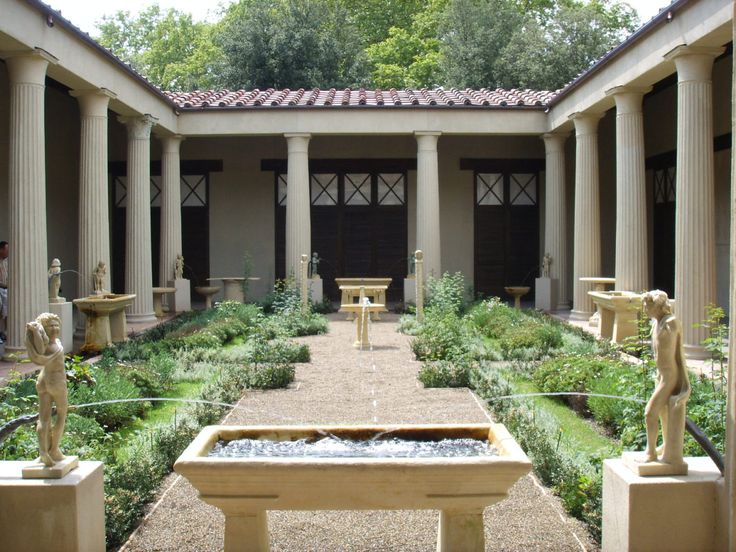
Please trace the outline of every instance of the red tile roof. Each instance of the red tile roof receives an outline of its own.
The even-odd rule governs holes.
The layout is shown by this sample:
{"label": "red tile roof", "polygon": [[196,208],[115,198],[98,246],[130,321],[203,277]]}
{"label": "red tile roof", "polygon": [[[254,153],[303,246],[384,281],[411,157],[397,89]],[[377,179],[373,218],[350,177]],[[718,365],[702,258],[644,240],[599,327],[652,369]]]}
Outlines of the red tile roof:
{"label": "red tile roof", "polygon": [[230,108],[283,107],[351,107],[355,106],[448,107],[546,107],[557,92],[525,90],[484,89],[423,89],[419,90],[403,89],[378,90],[354,89],[319,89],[277,90],[269,88],[265,90],[213,90],[189,92],[165,92],[166,96],[182,109]]}

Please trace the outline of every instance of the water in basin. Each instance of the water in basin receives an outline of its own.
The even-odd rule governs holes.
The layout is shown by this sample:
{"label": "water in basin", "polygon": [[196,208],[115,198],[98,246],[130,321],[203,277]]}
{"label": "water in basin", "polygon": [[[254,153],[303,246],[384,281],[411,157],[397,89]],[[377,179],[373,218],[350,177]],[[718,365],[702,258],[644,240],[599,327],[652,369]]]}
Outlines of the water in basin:
{"label": "water in basin", "polygon": [[209,453],[210,457],[237,458],[278,457],[345,458],[417,458],[497,456],[497,450],[488,441],[467,438],[432,441],[407,440],[395,438],[379,440],[358,441],[341,439],[331,435],[315,441],[301,439],[294,441],[281,441],[250,439],[242,439],[217,442]]}

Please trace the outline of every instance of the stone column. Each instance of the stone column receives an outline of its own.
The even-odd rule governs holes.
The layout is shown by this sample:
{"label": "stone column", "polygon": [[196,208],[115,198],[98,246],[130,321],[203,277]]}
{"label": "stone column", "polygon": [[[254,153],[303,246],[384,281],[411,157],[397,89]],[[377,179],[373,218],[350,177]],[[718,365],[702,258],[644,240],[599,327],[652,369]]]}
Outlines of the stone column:
{"label": "stone column", "polygon": [[565,171],[565,143],[568,133],[548,133],[543,136],[546,157],[545,180],[545,214],[544,253],[549,253],[552,259],[550,267],[550,278],[558,280],[557,299],[557,310],[569,309],[567,247]]}
{"label": "stone column", "polygon": [[180,145],[183,137],[179,135],[161,137],[162,151],[161,157],[162,187],[160,246],[159,283],[160,287],[167,287],[168,281],[174,279],[175,266],[177,255],[182,254],[181,213]]}
{"label": "stone column", "polygon": [[678,83],[675,240],[675,311],[682,324],[686,356],[694,358],[707,358],[707,353],[701,344],[706,336],[706,328],[694,328],[693,324],[700,322],[705,318],[705,306],[716,301],[715,245],[715,205],[712,96],[711,74],[714,58],[722,52],[723,48],[706,48],[679,46],[664,57],[673,60],[677,69]]}
{"label": "stone column", "polygon": [[150,136],[152,127],[156,119],[149,114],[138,117],[119,117],[120,121],[127,126],[128,138],[126,230],[126,252],[125,285],[126,293],[137,294],[126,316],[130,322],[147,322],[156,320],[153,307],[152,282],[151,222],[150,213]]}
{"label": "stone column", "polygon": [[8,314],[6,331],[8,339],[5,345],[5,355],[9,358],[25,351],[24,340],[25,324],[48,310],[46,199],[44,94],[46,71],[49,63],[56,63],[57,59],[41,50],[21,52],[13,52],[5,57],[10,85],[9,172],[8,176],[9,192],[9,237],[10,251],[8,263]]}
{"label": "stone column", "polygon": [[615,271],[616,289],[637,292],[646,290],[650,287],[648,265],[648,237],[646,191],[644,138],[642,103],[643,97],[651,88],[640,88],[620,86],[607,91],[605,94],[613,96],[616,104],[616,228]]}
{"label": "stone column", "polygon": [[579,281],[581,277],[601,276],[600,200],[597,126],[602,114],[574,113],[570,118],[574,121],[576,136],[576,158],[574,224],[573,302],[571,317],[577,319],[588,319],[592,314],[595,307],[587,292],[591,290],[591,285]]}
{"label": "stone column", "polygon": [[[79,101],[81,125],[79,208],[78,265],[78,297],[87,297],[94,291],[93,273],[100,260],[108,266],[108,275],[105,276],[104,289],[110,290],[109,274],[110,262],[110,235],[108,193],[108,108],[109,100],[117,96],[104,88],[90,90],[76,90],[69,93]],[[80,314],[81,328],[84,329],[84,316]]]}
{"label": "stone column", "polygon": [[303,133],[290,133],[284,135],[287,140],[288,150],[288,163],[286,213],[286,241],[285,248],[286,270],[286,277],[300,278],[300,259],[302,254],[308,254],[311,250],[311,227],[310,210],[311,206],[310,189],[308,146],[311,135]]}
{"label": "stone column", "polygon": [[441,133],[434,131],[416,131],[415,135],[418,147],[417,160],[417,169],[416,248],[423,251],[425,264],[425,275],[437,278],[441,277],[441,248],[440,217],[439,180],[437,142]]}
{"label": "stone column", "polygon": [[[730,232],[730,276],[729,335],[727,390],[727,406],[725,460],[725,483],[720,502],[720,506],[726,514],[721,518],[725,520],[724,537],[725,545],[721,547],[726,550],[736,550],[736,322],[736,268],[734,261],[736,257],[736,153],[732,147],[731,161]],[[731,120],[732,136],[736,136],[736,56],[732,56],[732,69]],[[733,4],[732,21],[732,40],[736,43],[736,0]]]}

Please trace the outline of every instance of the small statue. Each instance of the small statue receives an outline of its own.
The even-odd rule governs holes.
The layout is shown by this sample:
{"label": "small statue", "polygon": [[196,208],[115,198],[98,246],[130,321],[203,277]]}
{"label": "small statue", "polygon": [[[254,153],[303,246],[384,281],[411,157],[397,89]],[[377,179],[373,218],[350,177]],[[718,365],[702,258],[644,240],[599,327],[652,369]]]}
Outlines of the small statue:
{"label": "small statue", "polygon": [[[37,428],[39,455],[37,462],[49,467],[65,459],[59,447],[64,428],[68,408],[66,374],[64,360],[64,351],[59,337],[61,329],[60,318],[53,313],[43,313],[37,317],[35,321],[26,324],[25,344],[30,360],[42,367],[36,384],[39,400],[39,417]],[[52,425],[52,407],[55,403],[56,409],[56,423]]]}
{"label": "small statue", "polygon": [[54,258],[48,271],[49,289],[49,303],[65,303],[65,298],[59,296],[61,282],[60,278],[61,270],[61,264],[59,258]]}
{"label": "small statue", "polygon": [[311,259],[310,264],[310,271],[309,278],[314,279],[321,279],[318,272],[318,268],[320,263],[320,258],[317,252],[314,252]]}
{"label": "small statue", "polygon": [[178,254],[175,261],[175,280],[179,280],[183,279],[184,264],[184,260],[182,254]]}
{"label": "small statue", "polygon": [[[691,390],[683,348],[683,341],[681,323],[674,317],[666,292],[655,290],[644,294],[642,300],[646,312],[652,319],[652,345],[656,360],[657,376],[655,389],[645,409],[647,448],[644,458],[637,460],[641,463],[655,463],[669,465],[678,474],[687,473],[687,466],[683,459],[686,406]],[[662,446],[657,448],[658,428],[660,420],[662,425]]]}
{"label": "small statue", "polygon": [[416,265],[416,260],[415,255],[413,252],[409,257],[409,265],[408,276],[412,278],[415,273]]}
{"label": "small statue", "polygon": [[108,292],[104,289],[105,274],[106,276],[107,270],[106,263],[100,260],[96,268],[93,272],[94,291],[94,295],[102,295]]}
{"label": "small statue", "polygon": [[550,254],[546,253],[543,258],[542,265],[542,272],[541,277],[546,278],[550,278],[550,267],[552,263],[552,258]]}

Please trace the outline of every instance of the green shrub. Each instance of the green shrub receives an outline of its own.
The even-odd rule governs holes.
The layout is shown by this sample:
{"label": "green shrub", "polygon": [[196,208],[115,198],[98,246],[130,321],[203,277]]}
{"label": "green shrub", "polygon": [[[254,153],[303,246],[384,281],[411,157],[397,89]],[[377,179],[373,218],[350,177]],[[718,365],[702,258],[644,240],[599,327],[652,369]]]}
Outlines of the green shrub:
{"label": "green shrub", "polygon": [[439,279],[429,275],[426,285],[427,293],[426,307],[431,307],[443,311],[453,312],[458,315],[462,314],[466,310],[468,303],[464,276],[460,271],[453,274],[446,272]]}
{"label": "green shrub", "polygon": [[468,312],[467,316],[468,322],[483,335],[492,339],[500,339],[510,329],[517,325],[523,319],[524,315],[520,310],[509,307],[497,297],[492,297],[481,302],[476,305]]}
{"label": "green shrub", "polygon": [[[138,388],[128,379],[114,369],[97,369],[94,373],[96,383],[92,385],[82,385],[72,391],[69,402],[74,405],[120,399],[137,399],[142,397]],[[112,431],[120,427],[134,418],[142,415],[147,405],[144,401],[135,401],[98,405],[78,410],[81,415],[91,416],[107,431]]]}
{"label": "green shrub", "polygon": [[269,363],[267,364],[255,364],[250,367],[250,375],[248,379],[248,387],[256,389],[271,389],[284,388],[294,380],[295,370],[293,364],[279,364]]}
{"label": "green shrub", "polygon": [[562,343],[562,335],[559,329],[552,325],[530,319],[508,329],[501,338],[499,344],[505,358],[509,360],[517,359],[528,360],[539,359],[549,354],[552,350],[560,347]]}
{"label": "green shrub", "polygon": [[398,332],[406,335],[415,336],[419,331],[420,325],[416,318],[416,316],[411,314],[405,314],[400,317],[397,330]]}
{"label": "green shrub", "polygon": [[592,382],[605,374],[616,374],[620,369],[620,363],[594,357],[582,356],[563,356],[543,361],[533,373],[532,379],[536,386],[543,392],[585,392],[589,390]]}
{"label": "green shrub", "polygon": [[418,374],[418,378],[426,388],[463,387],[470,387],[470,374],[473,366],[467,361],[460,360],[458,361],[435,361],[424,363],[421,368]]}
{"label": "green shrub", "polygon": [[447,360],[459,358],[467,354],[467,333],[461,320],[455,312],[433,308],[428,308],[425,312],[425,319],[420,328],[416,338],[411,342],[411,348],[418,360]]}

